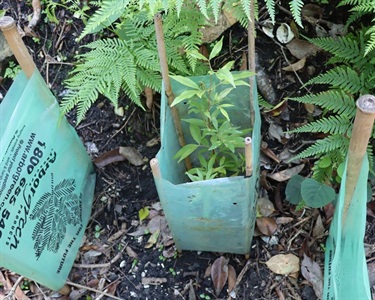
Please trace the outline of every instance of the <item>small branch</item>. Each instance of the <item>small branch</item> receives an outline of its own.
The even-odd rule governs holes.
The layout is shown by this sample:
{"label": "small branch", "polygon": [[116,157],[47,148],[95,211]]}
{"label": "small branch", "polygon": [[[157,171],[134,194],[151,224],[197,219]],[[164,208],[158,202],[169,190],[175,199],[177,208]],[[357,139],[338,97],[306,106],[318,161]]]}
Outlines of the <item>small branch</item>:
{"label": "small branch", "polygon": [[83,289],[100,294],[104,296],[108,297],[112,299],[120,300],[124,300],[123,299],[110,294],[105,291],[102,291],[92,288],[78,284],[68,281],[66,283],[71,286],[75,287],[79,289]]}

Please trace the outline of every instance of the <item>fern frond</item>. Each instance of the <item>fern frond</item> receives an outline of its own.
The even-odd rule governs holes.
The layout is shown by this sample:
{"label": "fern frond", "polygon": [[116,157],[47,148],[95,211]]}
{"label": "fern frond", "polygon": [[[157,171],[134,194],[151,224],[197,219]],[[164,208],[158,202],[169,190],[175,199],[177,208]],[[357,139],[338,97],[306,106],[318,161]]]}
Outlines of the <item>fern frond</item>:
{"label": "fern frond", "polygon": [[80,41],[85,35],[95,33],[103,29],[104,28],[109,26],[119,18],[130,4],[131,0],[103,0],[100,7],[92,16],[88,21],[84,29],[79,38]]}
{"label": "fern frond", "polygon": [[316,77],[309,80],[306,85],[315,84],[328,84],[335,88],[339,88],[351,94],[356,94],[361,90],[365,90],[365,85],[363,75],[364,74],[358,75],[356,71],[355,71],[349,67],[341,67],[339,66],[334,68],[323,74],[321,74]]}
{"label": "fern frond", "polygon": [[209,19],[207,11],[207,5],[206,0],[195,0],[199,8],[201,13],[208,19]]}
{"label": "fern frond", "polygon": [[302,103],[313,104],[319,106],[324,109],[331,111],[340,115],[353,116],[355,112],[356,108],[354,98],[346,93],[340,90],[329,90],[327,91],[321,92],[317,94],[311,94],[296,98],[289,98],[292,100]]}
{"label": "fern frond", "polygon": [[308,39],[307,40],[312,43],[329,52],[335,56],[335,57],[339,57],[349,61],[353,61],[354,62],[362,58],[361,53],[357,39],[352,35],[347,35],[347,36],[336,38],[328,37]]}
{"label": "fern frond", "polygon": [[266,7],[271,19],[274,24],[275,22],[275,17],[276,13],[275,8],[275,0],[265,0]]}
{"label": "fern frond", "polygon": [[359,3],[352,8],[351,11],[354,11],[363,12],[367,14],[370,13],[374,13],[375,11],[375,1],[366,1],[362,3]]}
{"label": "fern frond", "polygon": [[309,123],[291,131],[291,133],[314,132],[320,132],[332,134],[340,134],[342,135],[347,133],[351,127],[352,124],[351,121],[347,116],[342,115],[334,116],[336,115],[320,119]]}
{"label": "fern frond", "polygon": [[215,20],[215,23],[217,23],[219,16],[222,4],[222,0],[211,0],[209,1],[210,6],[212,9]]}
{"label": "fern frond", "polygon": [[368,39],[366,47],[365,51],[365,55],[367,55],[372,51],[375,49],[375,25],[374,25],[367,30],[366,35],[369,35],[369,41]]}
{"label": "fern frond", "polygon": [[241,0],[241,5],[248,19],[250,20],[251,16],[250,17],[251,5],[251,0]]}
{"label": "fern frond", "polygon": [[347,148],[349,144],[349,140],[345,137],[341,135],[330,135],[325,138],[320,140],[319,140],[296,156],[294,159],[310,157],[312,157],[318,154],[327,153],[332,151],[336,149],[347,149]]}
{"label": "fern frond", "polygon": [[290,8],[293,18],[300,27],[303,27],[301,18],[301,14],[302,8],[304,4],[303,0],[291,0],[289,3]]}

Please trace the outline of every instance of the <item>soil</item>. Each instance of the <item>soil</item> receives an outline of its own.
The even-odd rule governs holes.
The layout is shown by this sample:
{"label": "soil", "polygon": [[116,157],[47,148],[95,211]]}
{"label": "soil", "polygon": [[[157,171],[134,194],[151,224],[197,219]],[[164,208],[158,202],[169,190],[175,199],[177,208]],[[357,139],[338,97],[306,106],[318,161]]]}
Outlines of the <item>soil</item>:
{"label": "soil", "polygon": [[[300,274],[295,277],[273,274],[265,264],[273,255],[285,253],[293,253],[302,259],[305,252],[323,268],[324,260],[323,246],[330,222],[322,210],[308,209],[297,212],[284,199],[285,182],[279,183],[261,175],[262,184],[261,193],[268,196],[277,209],[271,216],[280,222],[273,236],[278,242],[272,243],[271,237],[261,236],[254,237],[249,258],[234,254],[185,251],[178,253],[171,242],[164,243],[159,240],[150,244],[150,234],[140,233],[133,235],[141,225],[147,225],[149,220],[139,221],[139,211],[146,207],[154,207],[157,215],[164,216],[158,207],[159,200],[148,162],[155,156],[160,147],[159,136],[159,102],[157,98],[152,109],[144,111],[123,97],[119,103],[126,108],[123,116],[117,115],[108,100],[100,98],[89,111],[84,121],[76,126],[74,110],[66,116],[76,129],[93,160],[105,153],[123,146],[132,147],[140,153],[145,162],[142,166],[135,166],[127,161],[112,163],[100,168],[96,167],[97,181],[91,219],[86,231],[84,242],[68,280],[72,289],[69,295],[61,295],[30,282],[23,290],[30,299],[101,299],[111,299],[101,292],[105,290],[120,299],[230,299],[226,285],[219,295],[215,295],[212,279],[207,274],[211,265],[221,256],[225,257],[234,268],[239,279],[235,287],[235,299],[242,300],[269,299],[300,299],[313,300],[317,298],[311,285]],[[89,36],[78,44],[75,39],[83,29],[82,21],[73,17],[68,10],[60,7],[55,11],[60,24],[51,24],[44,15],[32,32],[27,34],[24,39],[41,73],[58,100],[66,92],[63,82],[75,61],[75,54],[82,51],[79,47],[96,37]],[[301,84],[295,74],[285,76],[280,70],[285,64],[283,50],[258,29],[257,48],[261,66],[266,66],[266,80],[276,95],[276,102],[286,96],[299,96]],[[301,146],[301,139],[291,139],[283,144],[272,139],[267,132],[271,123],[276,123],[286,130],[289,122],[294,123],[303,122],[306,118],[306,111],[299,105],[291,103],[281,116],[273,117],[263,113],[263,141],[268,143],[268,149],[278,155],[287,148],[295,149]],[[247,43],[246,32],[238,24],[224,33],[226,45],[230,45],[223,55],[227,59],[235,59],[239,62]],[[7,14],[13,17],[21,28],[25,27],[32,12],[30,1],[4,1],[4,8],[8,8]],[[273,172],[290,167],[287,163],[278,164],[263,155],[262,160],[262,172]],[[308,60],[307,65],[314,67],[316,74],[326,69],[325,63],[327,58],[324,53]],[[311,233],[319,216],[322,216],[325,229],[321,236],[313,237]],[[335,22],[334,3],[323,14],[330,22]],[[373,243],[373,226],[369,224],[365,242]],[[4,96],[11,83],[9,79],[1,81],[1,92]],[[3,268],[4,273],[14,282],[18,276]],[[311,77],[305,71],[298,75],[303,83]],[[307,160],[302,175],[310,173],[311,162]],[[283,13],[284,20],[290,20],[290,15]],[[4,73],[8,62],[3,62],[2,68]],[[58,61],[64,56],[64,64]]]}

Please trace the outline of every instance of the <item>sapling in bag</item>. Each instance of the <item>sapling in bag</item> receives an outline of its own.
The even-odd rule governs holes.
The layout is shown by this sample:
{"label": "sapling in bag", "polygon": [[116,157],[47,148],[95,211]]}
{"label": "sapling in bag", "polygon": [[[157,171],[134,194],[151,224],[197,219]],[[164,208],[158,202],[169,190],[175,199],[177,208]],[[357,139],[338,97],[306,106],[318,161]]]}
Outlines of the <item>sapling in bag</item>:
{"label": "sapling in bag", "polygon": [[59,289],[63,286],[70,271],[79,248],[90,214],[95,182],[95,176],[92,163],[79,137],[65,118],[61,118],[58,104],[39,73],[35,68],[33,72],[26,68],[27,76],[22,70],[17,77],[0,105],[0,252],[0,265],[27,277],[55,290]]}

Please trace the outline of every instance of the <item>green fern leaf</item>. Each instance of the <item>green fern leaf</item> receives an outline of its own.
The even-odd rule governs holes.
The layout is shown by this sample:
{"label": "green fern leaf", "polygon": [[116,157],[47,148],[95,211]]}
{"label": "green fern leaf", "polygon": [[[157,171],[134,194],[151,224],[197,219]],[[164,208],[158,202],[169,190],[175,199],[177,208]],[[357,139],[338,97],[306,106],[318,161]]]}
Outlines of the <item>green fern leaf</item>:
{"label": "green fern leaf", "polygon": [[[251,10],[251,0],[241,0],[241,3],[243,10],[245,13],[248,19],[250,20],[251,18],[250,14]],[[255,0],[254,1],[255,3]]]}
{"label": "green fern leaf", "polygon": [[363,73],[359,76],[356,71],[355,71],[349,67],[339,67],[334,68],[323,74],[321,74],[316,77],[309,80],[306,85],[315,84],[328,84],[335,88],[339,88],[346,92],[352,94],[357,94],[360,90],[363,91],[365,90],[365,86],[364,82]]}
{"label": "green fern leaf", "polygon": [[208,19],[209,19],[207,11],[207,5],[206,0],[195,0],[199,8],[201,13]]}
{"label": "green fern leaf", "polygon": [[368,39],[366,47],[365,51],[365,55],[367,55],[372,51],[375,49],[375,25],[369,28],[365,35],[369,35],[369,41]]}
{"label": "green fern leaf", "polygon": [[322,92],[316,94],[311,94],[296,98],[290,98],[291,100],[296,101],[302,103],[312,104],[317,105],[324,109],[328,110],[343,116],[353,116],[355,112],[356,108],[354,98],[346,93],[340,90],[330,90]]}
{"label": "green fern leaf", "polygon": [[275,23],[275,13],[276,15],[275,8],[275,0],[267,0],[265,1],[267,10],[273,23]]}
{"label": "green fern leaf", "polygon": [[85,35],[94,33],[98,32],[104,28],[108,27],[120,17],[129,5],[131,1],[129,0],[103,0],[100,7],[92,16],[88,21],[82,33],[78,39],[81,40]]}
{"label": "green fern leaf", "polygon": [[342,135],[347,133],[352,126],[351,119],[346,116],[332,116],[325,118],[309,123],[298,128],[294,130],[290,131],[291,133],[314,132],[320,132],[334,134],[340,134]]}
{"label": "green fern leaf", "polygon": [[304,4],[303,0],[293,0],[289,2],[290,9],[292,13],[293,18],[297,24],[301,27],[303,27],[301,18],[301,14],[302,8]]}
{"label": "green fern leaf", "polygon": [[319,140],[296,156],[294,159],[310,157],[312,157],[318,154],[328,153],[334,150],[339,149],[347,149],[349,142],[347,138],[341,135],[330,135],[325,138],[320,140]]}
{"label": "green fern leaf", "polygon": [[321,38],[307,39],[307,40],[325,50],[331,53],[336,57],[337,56],[346,60],[355,62],[362,58],[361,55],[361,51],[358,43],[356,38],[352,35],[348,35],[348,36],[336,38],[328,37]]}

